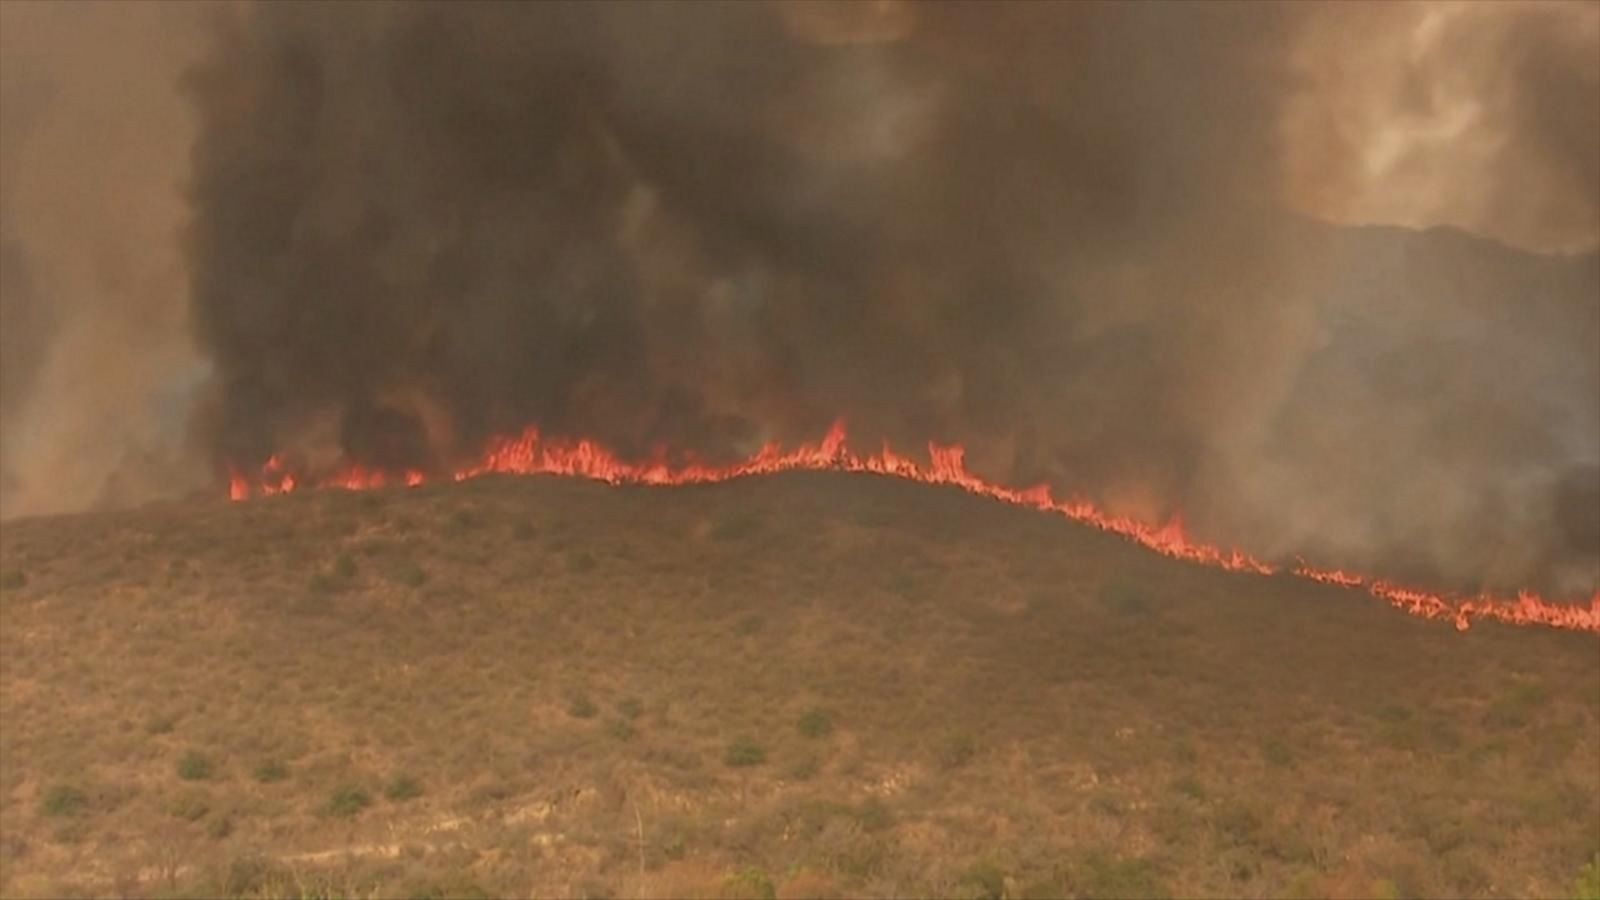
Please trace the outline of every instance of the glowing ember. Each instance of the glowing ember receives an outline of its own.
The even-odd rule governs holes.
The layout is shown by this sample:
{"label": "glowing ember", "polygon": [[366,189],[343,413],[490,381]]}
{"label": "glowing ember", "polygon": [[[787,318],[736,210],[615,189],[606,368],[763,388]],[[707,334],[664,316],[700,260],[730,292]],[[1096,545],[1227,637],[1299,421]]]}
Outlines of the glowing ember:
{"label": "glowing ember", "polygon": [[[1086,501],[1053,499],[1048,485],[1019,489],[992,484],[965,470],[963,447],[928,445],[930,461],[926,466],[885,446],[879,453],[863,457],[846,449],[844,425],[836,423],[821,443],[786,451],[771,443],[744,462],[716,467],[694,464],[673,467],[662,461],[638,463],[622,461],[605,448],[586,440],[569,443],[541,440],[537,430],[529,427],[520,437],[492,441],[480,462],[453,474],[460,481],[487,474],[551,474],[594,479],[612,484],[677,485],[716,483],[742,477],[804,470],[872,473],[936,485],[952,485],[974,494],[1053,513],[1122,536],[1167,556],[1227,570],[1270,575],[1280,571],[1321,583],[1362,590],[1405,612],[1428,619],[1451,621],[1462,631],[1478,619],[1600,633],[1600,592],[1587,605],[1551,603],[1531,592],[1521,592],[1516,599],[1481,597],[1462,599],[1303,563],[1285,571],[1237,550],[1224,550],[1189,539],[1178,517],[1159,527],[1105,513]],[[287,493],[300,485],[277,456],[268,460],[255,481],[234,473],[229,492],[233,500]],[[354,465],[320,482],[318,486],[360,490],[400,483],[415,487],[428,479],[422,471],[409,471],[399,476]]]}

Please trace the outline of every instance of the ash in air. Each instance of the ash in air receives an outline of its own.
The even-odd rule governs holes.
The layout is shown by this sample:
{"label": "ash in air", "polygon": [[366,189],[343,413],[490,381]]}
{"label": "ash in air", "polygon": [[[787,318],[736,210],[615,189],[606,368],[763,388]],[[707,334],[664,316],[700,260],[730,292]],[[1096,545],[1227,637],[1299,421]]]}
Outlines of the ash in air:
{"label": "ash in air", "polygon": [[[200,26],[180,82],[194,128],[181,246],[188,333],[214,373],[187,423],[213,473],[283,454],[308,471],[342,464],[444,470],[473,459],[489,438],[531,425],[642,455],[663,445],[711,459],[741,457],[763,442],[812,440],[842,416],[858,444],[964,443],[973,468],[1012,485],[1040,481],[1154,523],[1181,509],[1193,533],[1213,542],[1471,588],[1534,586],[1586,595],[1600,584],[1600,8],[1579,5],[889,4],[259,4]],[[46,331],[28,251],[8,246],[4,309],[19,331]],[[21,351],[5,372],[7,429],[39,411],[42,366]],[[31,453],[5,469],[20,484],[32,478]]]}

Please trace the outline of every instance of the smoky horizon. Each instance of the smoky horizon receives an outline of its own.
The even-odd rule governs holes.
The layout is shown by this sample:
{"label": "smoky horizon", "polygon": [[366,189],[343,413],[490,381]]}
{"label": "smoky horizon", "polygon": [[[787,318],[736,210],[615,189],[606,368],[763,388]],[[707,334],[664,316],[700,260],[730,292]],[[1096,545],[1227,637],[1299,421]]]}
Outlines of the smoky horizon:
{"label": "smoky horizon", "polygon": [[9,517],[123,506],[204,489],[225,496],[228,471],[256,471],[273,456],[310,475],[352,466],[452,472],[523,429],[600,443],[623,456],[740,460],[771,441],[793,447],[847,421],[853,446],[961,444],[971,470],[1004,485],[1042,484],[1148,523],[1181,518],[1205,542],[1470,590],[1533,588],[1569,597],[1600,593],[1600,7],[1592,4],[868,4],[6,4],[0,7],[0,512]]}

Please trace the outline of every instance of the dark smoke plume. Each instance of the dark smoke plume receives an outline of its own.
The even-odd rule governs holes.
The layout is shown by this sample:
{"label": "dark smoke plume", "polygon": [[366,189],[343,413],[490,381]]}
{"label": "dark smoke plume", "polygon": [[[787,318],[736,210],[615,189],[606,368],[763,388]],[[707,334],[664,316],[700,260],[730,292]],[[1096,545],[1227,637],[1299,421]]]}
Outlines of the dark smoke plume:
{"label": "dark smoke plume", "polygon": [[[186,80],[200,114],[190,239],[193,322],[221,380],[214,443],[219,461],[248,468],[285,449],[309,467],[344,458],[379,465],[440,467],[474,455],[486,437],[532,424],[643,455],[659,444],[723,458],[770,439],[810,439],[842,415],[858,442],[964,441],[983,472],[1014,481],[1043,480],[1150,519],[1180,511],[1208,539],[1470,586],[1538,583],[1587,592],[1600,581],[1591,507],[1600,448],[1600,271],[1595,256],[1539,256],[1452,232],[1330,226],[1286,211],[1357,175],[1305,151],[1348,123],[1302,105],[1318,70],[1292,51],[1327,10],[1268,4],[264,4],[221,25],[218,47]],[[1483,126],[1515,133],[1502,166],[1538,169],[1541,185],[1593,187],[1594,134],[1525,98]],[[1595,108],[1594,80],[1582,57],[1515,57],[1506,72],[1540,99],[1572,93]],[[1600,198],[1565,198],[1565,221],[1592,230]],[[1498,48],[1549,39],[1550,29],[1523,27]]]}

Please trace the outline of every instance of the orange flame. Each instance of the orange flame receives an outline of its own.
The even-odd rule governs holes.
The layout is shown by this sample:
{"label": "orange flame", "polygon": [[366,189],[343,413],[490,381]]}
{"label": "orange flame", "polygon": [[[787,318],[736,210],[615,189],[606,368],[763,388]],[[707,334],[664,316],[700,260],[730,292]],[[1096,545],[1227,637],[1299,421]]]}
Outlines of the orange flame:
{"label": "orange flame", "polygon": [[[623,461],[606,448],[585,439],[574,442],[542,441],[536,428],[527,428],[519,437],[493,439],[479,462],[453,474],[456,482],[488,474],[551,474],[599,480],[609,484],[676,485],[716,483],[743,477],[795,471],[836,471],[871,473],[929,484],[954,486],[974,494],[1059,515],[1126,538],[1169,557],[1231,571],[1271,575],[1281,572],[1328,585],[1362,590],[1404,612],[1427,619],[1449,621],[1462,631],[1479,619],[1600,634],[1600,591],[1587,605],[1550,602],[1527,590],[1512,599],[1490,597],[1460,598],[1303,563],[1284,570],[1236,549],[1226,550],[1189,539],[1178,516],[1160,527],[1105,513],[1086,500],[1055,500],[1048,485],[1019,489],[993,484],[966,470],[963,447],[930,444],[928,465],[894,452],[887,444],[876,454],[861,456],[846,449],[843,423],[837,423],[820,443],[787,450],[771,443],[745,461],[721,467],[693,463],[674,467],[660,459],[639,463]],[[269,459],[254,481],[235,472],[229,485],[232,500],[293,492],[300,484],[278,456]],[[352,466],[320,482],[318,486],[359,490],[388,486],[399,481],[414,487],[428,480],[424,472],[411,470],[396,478],[390,473]]]}

